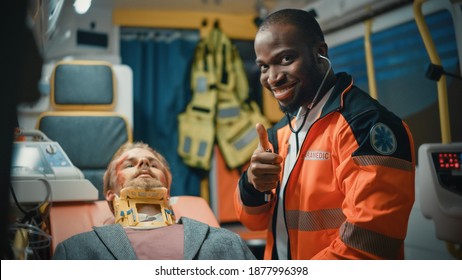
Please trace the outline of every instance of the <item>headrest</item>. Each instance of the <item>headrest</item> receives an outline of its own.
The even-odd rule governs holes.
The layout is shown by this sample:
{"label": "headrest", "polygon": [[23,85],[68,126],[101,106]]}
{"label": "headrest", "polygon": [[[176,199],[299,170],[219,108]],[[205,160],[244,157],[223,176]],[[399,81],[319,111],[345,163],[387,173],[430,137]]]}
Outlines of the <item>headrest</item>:
{"label": "headrest", "polygon": [[111,64],[103,61],[92,61],[77,60],[73,61],[62,61],[56,64],[52,73],[50,82],[51,88],[51,106],[56,110],[85,110],[112,111],[116,103],[116,87],[115,78]]}

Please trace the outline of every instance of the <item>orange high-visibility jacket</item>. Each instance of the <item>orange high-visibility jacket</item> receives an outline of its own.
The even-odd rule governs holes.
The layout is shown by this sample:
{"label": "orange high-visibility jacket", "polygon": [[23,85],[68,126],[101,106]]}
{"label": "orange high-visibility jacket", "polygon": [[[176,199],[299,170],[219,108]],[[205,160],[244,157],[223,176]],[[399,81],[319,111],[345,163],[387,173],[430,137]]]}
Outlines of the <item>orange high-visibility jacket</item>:
{"label": "orange high-visibility jacket", "polygon": [[[414,201],[415,156],[413,139],[409,129],[403,121],[385,108],[367,94],[353,85],[352,77],[345,73],[339,73],[337,82],[329,99],[323,108],[320,118],[310,128],[303,143],[285,189],[284,214],[289,240],[289,259],[404,259],[404,240],[406,236],[408,221]],[[246,171],[241,178],[236,192],[235,205],[240,221],[251,230],[267,230],[267,241],[264,259],[278,259],[277,253],[274,245],[276,218],[275,208],[280,187],[273,191],[273,199],[269,202],[265,202],[263,193],[256,190],[248,181]],[[278,153],[285,159],[288,152],[288,141],[291,134],[285,118],[267,131],[274,152]]]}

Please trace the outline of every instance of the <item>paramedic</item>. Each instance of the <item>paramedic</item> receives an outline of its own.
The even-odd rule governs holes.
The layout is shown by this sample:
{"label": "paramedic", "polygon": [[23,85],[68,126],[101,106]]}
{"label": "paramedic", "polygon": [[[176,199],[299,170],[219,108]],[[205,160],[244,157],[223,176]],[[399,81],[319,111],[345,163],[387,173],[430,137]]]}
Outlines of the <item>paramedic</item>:
{"label": "paramedic", "polygon": [[97,227],[92,231],[76,235],[58,244],[53,259],[134,259],[163,260],[184,259],[255,259],[250,250],[239,236],[225,229],[211,227],[206,224],[184,217],[175,223],[172,212],[167,202],[170,194],[171,174],[167,163],[164,157],[144,143],[129,143],[124,145],[117,151],[109,165],[104,177],[104,193],[111,209],[115,215],[115,224]]}
{"label": "paramedic", "polygon": [[355,85],[351,76],[346,73],[334,73],[328,55],[328,48],[319,25],[311,14],[303,10],[286,9],[277,11],[266,18],[257,32],[254,44],[257,64],[260,69],[260,83],[273,94],[286,117],[268,130],[259,123],[256,127],[260,140],[260,146],[253,152],[248,169],[242,174],[236,191],[235,204],[240,221],[251,230],[268,230],[264,259],[403,259],[408,220],[414,201],[415,156],[412,136],[408,127],[404,122]]}

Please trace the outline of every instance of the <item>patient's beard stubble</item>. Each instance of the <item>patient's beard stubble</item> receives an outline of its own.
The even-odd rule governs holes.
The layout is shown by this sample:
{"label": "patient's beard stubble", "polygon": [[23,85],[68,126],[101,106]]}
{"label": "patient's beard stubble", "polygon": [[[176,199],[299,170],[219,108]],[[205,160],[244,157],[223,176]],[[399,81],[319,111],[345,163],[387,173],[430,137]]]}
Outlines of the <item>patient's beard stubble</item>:
{"label": "patient's beard stubble", "polygon": [[154,178],[135,178],[130,180],[129,180],[124,184],[123,188],[135,189],[139,189],[146,190],[146,191],[155,189],[160,188],[167,188],[162,182]]}

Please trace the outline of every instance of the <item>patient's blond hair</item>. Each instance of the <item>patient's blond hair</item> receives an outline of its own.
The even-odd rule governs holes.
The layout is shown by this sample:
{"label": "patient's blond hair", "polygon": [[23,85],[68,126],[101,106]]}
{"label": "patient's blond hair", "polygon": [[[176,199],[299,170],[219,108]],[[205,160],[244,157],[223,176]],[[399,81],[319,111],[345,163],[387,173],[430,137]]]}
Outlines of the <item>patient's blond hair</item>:
{"label": "patient's blond hair", "polygon": [[122,154],[130,150],[138,148],[147,150],[153,154],[157,158],[160,160],[163,166],[160,168],[166,176],[167,182],[167,187],[169,191],[172,179],[172,178],[168,163],[164,157],[159,153],[148,145],[142,142],[136,142],[134,143],[126,143],[121,146],[114,155],[111,160],[104,175],[103,182],[103,191],[105,195],[108,190],[112,190],[117,183],[116,182],[117,178],[116,173],[116,168],[118,160]]}

